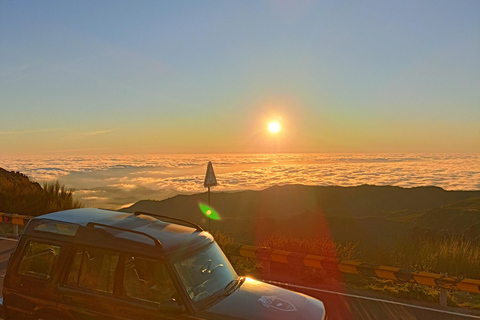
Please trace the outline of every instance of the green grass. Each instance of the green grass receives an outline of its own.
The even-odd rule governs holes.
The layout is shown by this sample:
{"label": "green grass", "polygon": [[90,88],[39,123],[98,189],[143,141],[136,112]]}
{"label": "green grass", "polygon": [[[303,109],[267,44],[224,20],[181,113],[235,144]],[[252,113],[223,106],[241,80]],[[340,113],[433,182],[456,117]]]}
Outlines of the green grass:
{"label": "green grass", "polygon": [[[350,288],[365,292],[376,293],[396,299],[427,302],[435,303],[439,303],[440,289],[433,287],[419,285],[414,283],[396,282],[384,279],[359,277],[354,275],[343,275],[343,284]],[[458,291],[447,291],[447,305],[451,307],[465,308],[480,311],[480,294],[476,294]]]}
{"label": "green grass", "polygon": [[459,236],[431,237],[420,236],[416,238],[405,239],[396,245],[388,254],[373,256],[374,263],[404,268],[419,271],[426,271],[436,273],[444,273],[454,277],[480,279],[480,244],[470,239]]}
{"label": "green grass", "polygon": [[357,242],[347,242],[343,243],[337,242],[330,238],[298,239],[300,238],[277,236],[270,236],[258,246],[269,247],[273,249],[277,249],[326,257],[338,260],[345,260],[352,261],[357,259],[358,253],[357,247],[359,243]]}
{"label": "green grass", "polygon": [[[369,263],[407,268],[414,271],[426,271],[438,273],[446,273],[450,276],[457,277],[467,277],[480,279],[480,248],[479,244],[461,237],[449,236],[442,237],[418,235],[413,238],[410,234],[409,241],[404,240],[393,248],[388,255],[381,251],[372,259],[376,261],[361,261]],[[275,263],[271,263],[270,269],[272,277],[285,281],[294,282],[315,286],[324,284],[345,285],[350,288],[388,296],[398,299],[421,301],[438,303],[440,289],[433,287],[424,286],[413,283],[398,282],[390,280],[364,277],[348,274],[341,274],[318,269]],[[300,239],[291,237],[273,236],[258,245],[276,249],[322,256],[342,261],[346,260],[357,261],[360,254],[358,242],[339,243],[331,239]],[[459,307],[480,310],[480,295],[457,291],[448,291],[447,296],[448,305],[452,307]],[[243,275],[263,276],[264,266],[253,258],[229,257],[237,271]],[[221,242],[231,244],[239,243],[227,234],[218,232],[214,237]]]}

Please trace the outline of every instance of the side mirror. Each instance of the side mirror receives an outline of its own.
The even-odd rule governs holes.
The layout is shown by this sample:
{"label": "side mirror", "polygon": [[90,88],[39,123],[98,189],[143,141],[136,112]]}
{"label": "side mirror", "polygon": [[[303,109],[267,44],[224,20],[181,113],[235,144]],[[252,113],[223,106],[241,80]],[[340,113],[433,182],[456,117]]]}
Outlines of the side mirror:
{"label": "side mirror", "polygon": [[168,300],[161,302],[158,306],[158,310],[160,313],[169,314],[178,314],[183,313],[185,312],[185,308],[177,303],[174,299],[170,299],[172,300]]}

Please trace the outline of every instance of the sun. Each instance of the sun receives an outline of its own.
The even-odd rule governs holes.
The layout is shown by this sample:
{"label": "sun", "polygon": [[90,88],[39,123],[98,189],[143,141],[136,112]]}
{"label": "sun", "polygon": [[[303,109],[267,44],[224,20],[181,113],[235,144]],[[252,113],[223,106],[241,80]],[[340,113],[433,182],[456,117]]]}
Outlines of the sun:
{"label": "sun", "polygon": [[270,131],[270,132],[275,133],[279,132],[280,128],[280,124],[277,122],[271,122],[268,127]]}

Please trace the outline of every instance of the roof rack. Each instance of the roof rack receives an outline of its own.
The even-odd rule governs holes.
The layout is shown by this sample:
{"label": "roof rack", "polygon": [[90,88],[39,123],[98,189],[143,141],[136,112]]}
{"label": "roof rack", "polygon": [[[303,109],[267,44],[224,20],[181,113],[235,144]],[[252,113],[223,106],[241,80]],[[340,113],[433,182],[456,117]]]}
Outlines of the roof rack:
{"label": "roof rack", "polygon": [[148,215],[156,218],[160,218],[160,220],[165,220],[163,219],[169,220],[173,222],[180,222],[182,225],[187,226],[193,227],[198,231],[203,231],[205,230],[198,225],[189,221],[172,217],[156,214],[138,211],[137,210],[134,214],[135,216],[142,215]]}
{"label": "roof rack", "polygon": [[122,228],[103,224],[94,222],[90,222],[85,226],[89,227],[94,228],[97,226],[104,228],[108,228],[121,231],[128,232],[141,235],[150,239],[154,241],[154,246],[162,247],[162,245],[160,241],[154,237],[145,233],[139,231]]}

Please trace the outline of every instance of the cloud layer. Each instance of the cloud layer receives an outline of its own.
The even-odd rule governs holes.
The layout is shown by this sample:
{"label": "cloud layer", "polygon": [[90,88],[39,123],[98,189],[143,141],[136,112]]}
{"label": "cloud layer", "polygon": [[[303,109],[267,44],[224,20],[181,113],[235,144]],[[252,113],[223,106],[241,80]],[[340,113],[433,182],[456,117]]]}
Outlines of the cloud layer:
{"label": "cloud layer", "polygon": [[161,200],[182,193],[191,193],[204,192],[203,181],[208,161],[212,161],[219,184],[214,191],[261,190],[270,186],[287,184],[355,186],[363,184],[392,185],[405,187],[426,186],[438,186],[448,190],[480,190],[480,155],[476,154],[246,154],[232,155],[157,155],[97,156],[52,158],[0,158],[0,167],[24,173],[39,182],[57,180],[76,189],[76,197],[89,207],[119,208],[143,199]]}

